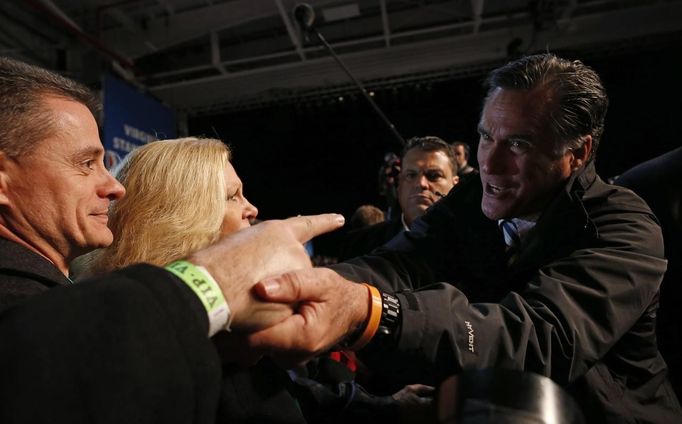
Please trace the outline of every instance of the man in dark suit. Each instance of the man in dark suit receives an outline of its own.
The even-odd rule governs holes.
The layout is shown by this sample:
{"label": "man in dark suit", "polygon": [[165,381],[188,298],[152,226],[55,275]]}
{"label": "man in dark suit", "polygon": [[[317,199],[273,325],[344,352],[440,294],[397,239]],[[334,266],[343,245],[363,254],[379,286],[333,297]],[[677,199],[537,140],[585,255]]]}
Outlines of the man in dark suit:
{"label": "man in dark suit", "polygon": [[664,238],[665,256],[668,260],[668,268],[661,284],[660,307],[656,322],[658,346],[670,370],[670,380],[679,398],[682,394],[682,312],[679,307],[682,296],[682,184],[682,146],[662,155],[646,161],[626,171],[617,178],[615,183],[631,189],[645,200],[660,221]]}
{"label": "man in dark suit", "polygon": [[0,264],[3,276],[0,280],[0,309],[52,287],[69,284],[68,273],[69,263],[78,256],[100,247],[108,246],[112,241],[112,234],[107,225],[107,215],[110,202],[123,196],[125,190],[106,170],[103,163],[104,152],[94,116],[97,112],[98,102],[88,89],[72,81],[49,72],[1,57],[2,78],[0,89],[0,178]]}
{"label": "man in dark suit", "polygon": [[[548,53],[521,58],[493,71],[487,80],[488,90],[478,127],[480,138],[477,156],[481,174],[459,184],[390,246],[330,268],[295,272],[264,282],[264,296],[271,301],[298,302],[300,318],[295,315],[272,328],[251,335],[252,347],[282,352],[284,359],[299,360],[339,342],[352,346],[366,363],[386,381],[435,383],[466,368],[511,368],[549,376],[575,397],[589,422],[618,423],[666,423],[682,421],[680,406],[666,378],[666,366],[656,346],[655,321],[660,284],[666,267],[660,227],[648,206],[629,190],[605,184],[595,173],[594,158],[603,132],[608,100],[598,75],[579,61],[567,61]],[[368,287],[351,281],[371,283]]]}
{"label": "man in dark suit", "polygon": [[415,137],[408,140],[403,150],[401,158],[401,168],[398,179],[397,196],[402,212],[399,219],[391,219],[374,225],[349,232],[342,244],[339,260],[343,260],[369,253],[376,248],[385,244],[402,231],[408,231],[413,221],[424,214],[429,207],[446,195],[458,182],[458,167],[451,146],[441,139],[433,136]]}
{"label": "man in dark suit", "polygon": [[[221,373],[220,360],[208,337],[223,329],[249,330],[270,325],[293,313],[289,306],[260,303],[251,294],[251,287],[262,278],[291,269],[312,266],[302,244],[313,236],[343,225],[343,217],[336,215],[297,218],[280,222],[268,222],[226,238],[186,260],[163,269],[146,265],[128,268],[93,281],[73,285],[68,278],[69,261],[79,255],[112,242],[112,234],[107,227],[108,204],[124,195],[124,188],[104,169],[102,148],[94,115],[98,102],[86,88],[57,74],[0,56],[0,275],[0,422],[82,422],[160,422],[167,423],[212,422],[216,419]],[[300,410],[292,400],[288,412],[278,408],[277,413],[301,416]],[[239,352],[238,346],[221,351],[228,356]],[[243,358],[253,363],[258,357]]]}

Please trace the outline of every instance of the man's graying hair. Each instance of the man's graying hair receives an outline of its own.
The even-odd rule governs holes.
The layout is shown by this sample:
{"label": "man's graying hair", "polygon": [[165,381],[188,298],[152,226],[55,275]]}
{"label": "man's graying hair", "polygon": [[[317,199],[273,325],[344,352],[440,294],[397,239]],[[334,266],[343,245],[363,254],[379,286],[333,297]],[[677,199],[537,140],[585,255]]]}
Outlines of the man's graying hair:
{"label": "man's graying hair", "polygon": [[566,60],[549,53],[545,53],[521,58],[492,71],[485,82],[488,89],[486,101],[496,88],[526,90],[539,87],[548,89],[556,98],[553,103],[557,106],[550,111],[551,126],[561,145],[555,147],[556,154],[560,156],[568,150],[578,148],[582,145],[584,135],[591,135],[593,140],[592,149],[588,162],[594,159],[604,128],[605,117],[608,107],[608,98],[601,81],[596,72],[578,60],[572,61]]}
{"label": "man's graying hair", "polygon": [[97,117],[100,107],[98,99],[91,90],[74,81],[47,70],[5,57],[0,57],[0,151],[11,157],[17,157],[28,153],[37,146],[37,142],[52,135],[54,128],[54,116],[45,106],[45,99],[51,97],[72,100],[86,106]]}

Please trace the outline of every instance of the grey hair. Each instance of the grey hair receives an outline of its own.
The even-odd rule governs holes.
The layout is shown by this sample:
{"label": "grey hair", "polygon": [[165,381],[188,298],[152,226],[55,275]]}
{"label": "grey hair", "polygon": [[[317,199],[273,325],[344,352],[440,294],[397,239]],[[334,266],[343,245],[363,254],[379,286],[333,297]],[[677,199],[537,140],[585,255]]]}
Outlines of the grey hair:
{"label": "grey hair", "polygon": [[559,143],[554,148],[558,157],[567,151],[581,147],[587,134],[592,136],[592,151],[587,161],[593,161],[603,133],[606,113],[608,108],[608,98],[600,78],[595,71],[578,60],[572,61],[560,58],[550,53],[545,53],[523,57],[492,71],[486,81],[487,91],[486,102],[496,88],[523,90],[529,90],[539,87],[544,87],[556,95],[555,106],[550,112],[551,128]]}
{"label": "grey hair", "polygon": [[19,156],[31,152],[37,145],[38,141],[50,136],[54,130],[54,117],[45,104],[46,98],[52,97],[72,100],[86,106],[96,119],[99,113],[100,107],[99,100],[95,94],[86,87],[74,81],[47,70],[6,57],[0,57],[0,151],[12,157]]}

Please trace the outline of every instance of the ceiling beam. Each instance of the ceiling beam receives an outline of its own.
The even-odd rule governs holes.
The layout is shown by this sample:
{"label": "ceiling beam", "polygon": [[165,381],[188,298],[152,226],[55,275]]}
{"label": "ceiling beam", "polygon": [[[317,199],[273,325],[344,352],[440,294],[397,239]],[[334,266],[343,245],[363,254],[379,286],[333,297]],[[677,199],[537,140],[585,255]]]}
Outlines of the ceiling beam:
{"label": "ceiling beam", "polygon": [[7,48],[0,50],[0,55],[11,54],[17,56],[23,56],[30,59],[43,66],[50,68],[54,66],[54,45],[45,42],[34,34],[30,34],[26,29],[18,25],[2,13],[0,16],[0,39]]}
{"label": "ceiling beam", "polygon": [[80,27],[73,22],[67,14],[66,14],[49,0],[26,0],[27,4],[34,8],[59,26],[67,30],[74,35],[80,41],[84,44],[94,48],[100,53],[130,69],[134,67],[133,62],[92,35],[83,31]]}
{"label": "ceiling beam", "polygon": [[109,15],[129,31],[135,34],[140,34],[141,30],[130,17],[126,13],[119,9],[112,8],[105,11]]}
{"label": "ceiling beam", "polygon": [[[160,50],[207,35],[211,31],[220,31],[261,19],[271,17],[280,14],[275,3],[267,1],[239,0],[230,1],[184,11],[178,11],[172,15],[150,19],[144,33],[145,38]],[[114,28],[101,33],[101,38],[118,51],[134,59],[147,54],[147,50],[143,44],[139,42],[139,35],[131,34],[123,28]],[[333,2],[333,0],[321,0],[316,2],[316,7]]]}
{"label": "ceiling beam", "polygon": [[303,62],[306,60],[306,57],[302,47],[301,38],[297,34],[291,21],[289,13],[285,9],[283,5],[282,0],[274,0],[278,10],[286,29],[290,39],[297,53]]}
{"label": "ceiling beam", "polygon": [[386,0],[380,0],[381,15],[383,31],[385,42],[386,47],[391,47],[391,34],[387,9]]}
{"label": "ceiling beam", "polygon": [[[205,36],[211,31],[218,31],[260,18],[276,14],[276,8],[272,3],[263,1],[241,0],[232,1],[176,13],[169,16],[150,18],[144,31],[144,37],[161,50],[187,41]],[[135,58],[148,54],[146,47],[139,42],[139,35],[131,34],[123,28],[114,28],[101,33],[102,39],[115,48],[130,57]]]}
{"label": "ceiling beam", "polygon": [[482,14],[484,6],[484,0],[471,0],[471,5],[474,25],[473,26],[473,33],[478,33],[479,31],[482,20]]}
{"label": "ceiling beam", "polygon": [[[149,88],[153,93],[171,105],[191,111],[222,104],[244,102],[260,96],[276,96],[278,92],[288,93],[322,87],[331,87],[348,82],[346,76],[330,58],[324,57],[301,62],[294,62],[160,86]],[[429,41],[394,46],[390,49],[382,48],[343,55],[345,63],[353,69],[359,80],[365,81],[381,78],[473,66],[477,64],[506,60],[506,47],[510,40],[510,32],[527,40],[533,39],[534,29],[530,20],[525,20],[529,24],[482,31],[477,34],[456,35]],[[600,44],[613,43],[625,39],[682,31],[682,2],[656,4],[588,15],[576,15],[571,20],[571,26],[555,27],[536,33],[531,51],[550,49],[555,50]],[[484,24],[491,18],[483,18]]]}
{"label": "ceiling beam", "polygon": [[211,56],[211,62],[212,66],[218,70],[222,74],[228,74],[221,62],[220,42],[218,34],[216,31],[211,31],[210,34]]}

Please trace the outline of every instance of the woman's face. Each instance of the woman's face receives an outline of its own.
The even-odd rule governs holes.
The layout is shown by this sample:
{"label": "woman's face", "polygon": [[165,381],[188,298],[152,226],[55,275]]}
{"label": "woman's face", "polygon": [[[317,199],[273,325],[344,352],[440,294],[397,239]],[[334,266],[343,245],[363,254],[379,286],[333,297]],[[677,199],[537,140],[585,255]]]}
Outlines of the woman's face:
{"label": "woman's face", "polygon": [[250,220],[256,217],[258,213],[257,208],[251,204],[243,195],[242,183],[231,164],[228,162],[225,168],[224,174],[226,186],[226,207],[221,230],[221,235],[226,235],[234,232],[242,228],[250,226]]}

